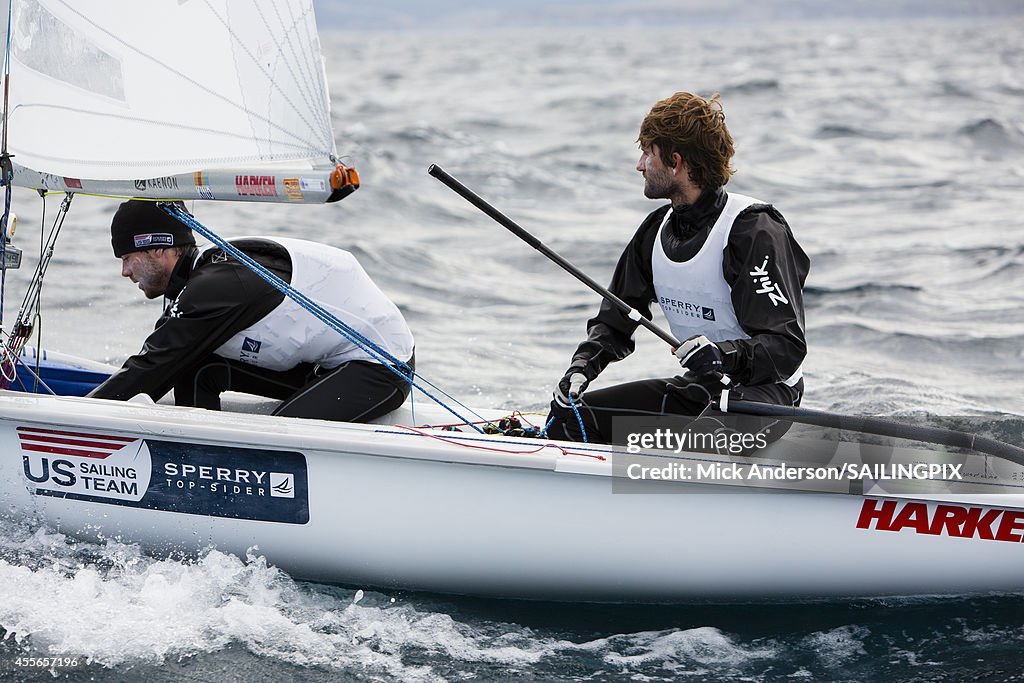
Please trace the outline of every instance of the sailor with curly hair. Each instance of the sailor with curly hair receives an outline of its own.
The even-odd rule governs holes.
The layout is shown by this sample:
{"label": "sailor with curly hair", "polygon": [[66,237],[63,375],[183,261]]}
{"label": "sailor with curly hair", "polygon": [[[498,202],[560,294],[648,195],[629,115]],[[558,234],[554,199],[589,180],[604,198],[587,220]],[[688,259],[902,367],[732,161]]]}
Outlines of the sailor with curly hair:
{"label": "sailor with curly hair", "polygon": [[802,290],[810,262],[780,212],[767,202],[724,190],[732,174],[733,143],[717,93],[709,99],[681,91],[655,104],[641,124],[638,142],[642,153],[635,169],[643,175],[645,197],[671,201],[648,214],[620,256],[608,289],[649,319],[651,303],[658,302],[676,339],[685,340],[675,352],[684,370],[677,376],[640,380],[583,393],[610,362],[621,360],[635,350],[633,335],[639,323],[606,301],[589,323],[587,339],[579,345],[555,390],[548,433],[553,437],[574,440],[605,442],[613,442],[612,419],[617,416],[699,415],[730,379],[732,395],[746,400],[797,406],[803,394],[802,365],[806,352]]}

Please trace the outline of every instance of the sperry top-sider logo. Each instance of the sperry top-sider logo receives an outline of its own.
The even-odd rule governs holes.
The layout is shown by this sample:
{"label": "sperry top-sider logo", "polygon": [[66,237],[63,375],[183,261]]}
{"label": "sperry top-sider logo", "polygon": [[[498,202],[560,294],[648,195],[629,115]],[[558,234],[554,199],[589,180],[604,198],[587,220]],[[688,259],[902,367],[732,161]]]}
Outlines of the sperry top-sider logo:
{"label": "sperry top-sider logo", "polygon": [[262,341],[245,336],[242,342],[238,360],[245,363],[255,364],[259,364],[259,355],[262,345]]}
{"label": "sperry top-sider logo", "polygon": [[714,309],[697,303],[684,301],[662,296],[658,300],[664,312],[665,311],[673,311],[687,317],[698,318],[712,321],[716,320]]}

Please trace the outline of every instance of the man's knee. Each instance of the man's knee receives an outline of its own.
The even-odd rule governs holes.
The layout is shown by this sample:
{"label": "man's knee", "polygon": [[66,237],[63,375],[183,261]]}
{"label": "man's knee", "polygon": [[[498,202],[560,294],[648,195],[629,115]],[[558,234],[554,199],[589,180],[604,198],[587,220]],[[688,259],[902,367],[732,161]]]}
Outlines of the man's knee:
{"label": "man's knee", "polygon": [[230,377],[230,370],[225,362],[218,360],[204,362],[181,374],[174,386],[175,404],[181,406],[198,407],[215,410],[220,410],[220,394],[228,388]]}

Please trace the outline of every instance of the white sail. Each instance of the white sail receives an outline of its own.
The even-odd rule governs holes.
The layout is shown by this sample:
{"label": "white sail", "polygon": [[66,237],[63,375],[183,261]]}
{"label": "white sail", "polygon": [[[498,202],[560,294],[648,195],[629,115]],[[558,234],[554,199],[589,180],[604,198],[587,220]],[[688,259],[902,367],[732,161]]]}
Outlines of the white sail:
{"label": "white sail", "polygon": [[[326,80],[311,0],[13,0],[8,146],[16,165],[16,184],[48,189],[109,192],[120,189],[137,196],[286,201],[324,200],[330,193],[335,151]],[[301,175],[314,168],[325,173]]]}

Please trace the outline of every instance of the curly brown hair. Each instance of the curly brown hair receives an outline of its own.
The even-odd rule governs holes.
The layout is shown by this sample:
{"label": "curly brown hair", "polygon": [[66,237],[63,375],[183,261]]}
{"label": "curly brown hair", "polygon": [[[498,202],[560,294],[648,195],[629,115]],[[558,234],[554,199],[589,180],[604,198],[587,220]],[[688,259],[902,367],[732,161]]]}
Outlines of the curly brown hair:
{"label": "curly brown hair", "polygon": [[687,92],[678,92],[654,105],[641,124],[638,142],[643,149],[657,146],[661,160],[670,168],[673,164],[673,153],[678,153],[688,167],[691,181],[701,188],[710,188],[725,185],[735,171],[729,163],[734,154],[733,139],[725,124],[725,115],[716,92],[709,99]]}

